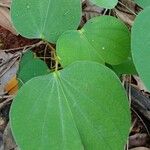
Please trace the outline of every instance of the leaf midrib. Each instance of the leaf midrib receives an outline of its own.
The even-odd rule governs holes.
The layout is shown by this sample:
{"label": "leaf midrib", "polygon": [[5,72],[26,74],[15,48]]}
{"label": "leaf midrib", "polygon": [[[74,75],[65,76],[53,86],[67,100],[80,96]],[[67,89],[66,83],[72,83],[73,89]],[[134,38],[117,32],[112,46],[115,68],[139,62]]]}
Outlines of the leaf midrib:
{"label": "leaf midrib", "polygon": [[[63,88],[63,84],[61,80],[61,78],[59,75],[58,79],[58,83],[61,90],[65,99],[66,103],[68,107],[68,109],[70,112],[71,117],[77,132],[78,132],[79,137],[80,137],[81,142],[83,146],[83,148],[84,148],[84,144],[81,137],[78,127],[76,125],[74,117],[70,107],[69,103],[65,94],[65,92]],[[84,149],[83,149],[83,150],[84,150]]]}

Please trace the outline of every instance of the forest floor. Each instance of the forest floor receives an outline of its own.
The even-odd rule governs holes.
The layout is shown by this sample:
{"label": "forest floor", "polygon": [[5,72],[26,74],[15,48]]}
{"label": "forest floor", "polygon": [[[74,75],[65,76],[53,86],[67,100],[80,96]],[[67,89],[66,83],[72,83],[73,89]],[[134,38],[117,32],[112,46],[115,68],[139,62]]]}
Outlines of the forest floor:
{"label": "forest floor", "polygon": [[[16,33],[12,27],[11,22],[9,18],[9,12],[10,0],[2,0],[3,7],[0,4],[0,65],[0,82],[1,80],[0,87],[0,150],[12,150],[16,148],[16,146],[10,131],[9,124],[9,110],[14,96],[14,92],[12,87],[6,88],[5,87],[16,74],[18,69],[19,63],[19,54],[24,52],[25,49],[29,48],[33,48],[33,50],[39,58],[45,60],[49,67],[51,67],[50,63],[52,60],[50,59],[51,53],[51,49],[47,48],[43,43],[41,43],[37,40],[29,40],[24,38],[19,35],[16,35]],[[126,75],[122,75],[122,82],[127,92],[129,98],[129,102],[131,107],[132,117],[132,123],[129,138],[126,149],[137,150],[150,150],[150,94],[144,86],[141,80],[136,76]],[[91,18],[95,16],[107,14],[108,15],[112,15],[117,17],[124,21],[129,28],[130,29],[133,23],[135,16],[142,9],[133,2],[134,1],[128,0],[121,0],[118,4],[115,9],[105,11],[104,9],[91,5],[87,2],[83,0],[83,13],[82,20],[80,26],[82,27],[85,22]]]}

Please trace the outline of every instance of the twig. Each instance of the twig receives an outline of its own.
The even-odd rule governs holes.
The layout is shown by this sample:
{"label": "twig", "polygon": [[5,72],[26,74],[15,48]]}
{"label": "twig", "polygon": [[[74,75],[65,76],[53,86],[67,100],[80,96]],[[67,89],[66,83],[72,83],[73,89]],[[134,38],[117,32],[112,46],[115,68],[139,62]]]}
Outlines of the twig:
{"label": "twig", "polygon": [[2,95],[1,97],[0,95],[0,99],[13,98],[13,95]]}
{"label": "twig", "polygon": [[44,62],[46,62],[46,54],[48,45],[46,44],[45,48],[44,49]]}
{"label": "twig", "polygon": [[53,52],[55,52],[55,48],[50,44],[51,43],[45,42]]}
{"label": "twig", "polygon": [[15,58],[11,63],[3,72],[3,69],[0,73],[0,77],[1,77],[14,65],[18,58],[20,58],[21,55],[17,55],[19,56]]}
{"label": "twig", "polygon": [[146,125],[143,120],[140,116],[136,111],[137,110],[145,117],[149,120],[150,120],[150,115],[149,117],[150,111],[149,112],[150,108],[150,99],[145,96],[139,91],[130,84],[125,84],[129,86],[130,86],[130,91],[127,91],[129,95],[129,92],[131,92],[131,101],[132,107],[131,109],[136,115],[140,120],[145,128],[149,136],[150,134],[150,133]]}
{"label": "twig", "polygon": [[131,85],[131,94],[132,102],[132,106],[137,110],[150,121],[150,98],[149,98],[144,95],[143,94],[143,93],[135,88]]}
{"label": "twig", "polygon": [[140,120],[145,128],[149,136],[150,136],[150,133],[146,125],[143,120],[137,112],[132,108],[131,107],[132,110]]}
{"label": "twig", "polygon": [[137,14],[129,8],[124,4],[123,3],[119,1],[118,3],[124,7],[130,12],[136,16]]}
{"label": "twig", "polygon": [[4,101],[1,103],[0,104],[0,109],[2,109],[5,105],[13,100],[13,96],[12,98],[9,98]]}
{"label": "twig", "polygon": [[31,49],[35,47],[37,47],[42,44],[44,44],[44,42],[42,41],[39,42],[31,45],[28,45],[21,47],[9,49],[4,49],[0,51],[3,51],[8,52],[13,51],[25,50],[24,51],[27,49]]}
{"label": "twig", "polygon": [[15,58],[19,56],[17,55],[21,55],[17,53],[18,54],[13,55],[13,57],[12,57],[6,61],[4,61],[4,62],[0,64],[0,68],[1,67],[6,64],[8,63]]}
{"label": "twig", "polygon": [[106,14],[108,10],[109,9],[105,9],[102,15],[106,15]]}

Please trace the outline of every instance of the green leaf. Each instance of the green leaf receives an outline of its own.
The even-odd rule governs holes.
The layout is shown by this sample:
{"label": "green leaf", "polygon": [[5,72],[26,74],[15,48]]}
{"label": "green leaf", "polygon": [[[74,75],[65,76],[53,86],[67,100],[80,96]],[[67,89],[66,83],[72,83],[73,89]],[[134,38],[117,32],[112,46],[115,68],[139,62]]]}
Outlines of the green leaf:
{"label": "green leaf", "polygon": [[27,62],[34,59],[34,53],[30,50],[28,50],[24,55],[23,53],[19,66],[19,68],[21,68],[27,63],[29,63]]}
{"label": "green leaf", "polygon": [[98,5],[98,6],[110,9],[115,7],[117,5],[118,1],[119,0],[90,0],[92,3]]}
{"label": "green leaf", "polygon": [[23,36],[27,38],[38,38],[46,40],[50,42],[55,43],[60,35],[65,31],[68,30],[73,29],[77,29],[78,26],[80,22],[81,16],[81,1],[79,0],[27,0],[12,0],[11,11],[11,15],[13,23],[17,31]]}
{"label": "green leaf", "polygon": [[37,58],[34,58],[34,53],[30,51],[28,51],[28,52],[24,54],[22,58],[19,66],[19,70],[17,74],[17,78],[18,78],[20,82],[19,83],[19,87],[23,86],[21,85],[25,83],[26,83],[26,82],[34,77],[47,74],[49,73],[49,69],[45,62]]}
{"label": "green leaf", "polygon": [[102,63],[106,62],[113,65],[117,65],[123,62],[128,58],[130,51],[130,34],[126,26],[119,20],[114,17],[108,16],[99,16],[101,17],[96,17],[88,21],[82,29],[78,31],[68,31],[66,32],[58,39],[57,44],[57,55],[58,55],[60,59],[60,63],[64,66],[68,65],[73,62],[77,60],[89,60],[96,61]]}
{"label": "green leaf", "polygon": [[103,65],[95,62],[87,62],[82,61],[80,62],[76,62],[62,70],[51,74],[34,78],[25,84],[19,91],[11,106],[10,117],[11,126],[13,134],[17,143],[22,150],[29,150],[27,149],[36,150],[87,150],[122,150],[127,139],[130,126],[130,114],[127,97],[125,91],[116,75],[109,69]]}
{"label": "green leaf", "polygon": [[113,71],[117,73],[118,76],[119,74],[119,76],[123,74],[137,75],[137,70],[136,72],[135,66],[133,62],[132,58],[129,57],[127,60],[122,63],[121,64],[112,66]]}
{"label": "green leaf", "polygon": [[150,6],[150,0],[134,0],[137,4],[144,8]]}
{"label": "green leaf", "polygon": [[64,67],[78,60],[84,60],[95,61],[104,64],[104,59],[103,61],[101,54],[100,56],[100,51],[94,48],[84,35],[79,31],[67,31],[58,39],[56,47],[57,47],[56,50],[58,56],[60,60],[61,65]]}
{"label": "green leaf", "polygon": [[150,62],[150,7],[146,7],[136,18],[134,24],[132,28],[132,36],[131,40],[132,54],[134,63],[137,71],[139,75],[145,84],[148,89],[150,90],[150,64],[149,66]]}

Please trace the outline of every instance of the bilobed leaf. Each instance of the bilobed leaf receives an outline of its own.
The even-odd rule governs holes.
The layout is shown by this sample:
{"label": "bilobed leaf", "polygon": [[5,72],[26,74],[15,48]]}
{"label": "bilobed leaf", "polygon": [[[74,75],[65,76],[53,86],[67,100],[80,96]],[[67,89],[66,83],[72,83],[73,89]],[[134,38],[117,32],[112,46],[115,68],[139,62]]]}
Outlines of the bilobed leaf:
{"label": "bilobed leaf", "polygon": [[134,63],[137,71],[139,75],[148,89],[150,90],[150,64],[150,28],[150,7],[147,7],[139,14],[135,20],[134,24],[132,28],[132,37],[131,41],[132,53]]}
{"label": "bilobed leaf", "polygon": [[35,60],[30,61],[25,64],[23,68],[20,68],[20,70],[18,74],[18,78],[24,83],[31,79],[31,78],[42,75],[47,74],[48,74],[48,70],[49,70],[47,66],[43,61],[39,59],[35,59]]}
{"label": "bilobed leaf", "polygon": [[37,58],[34,58],[34,53],[30,51],[28,51],[28,52],[24,54],[22,58],[19,66],[19,70],[17,74],[17,77],[19,81],[19,87],[23,86],[21,85],[23,84],[34,77],[47,74],[50,72],[48,71],[49,69],[45,62]]}
{"label": "bilobed leaf", "polygon": [[12,20],[15,27],[18,32],[23,36],[29,38],[38,38],[46,40],[50,42],[55,43],[60,35],[61,34],[66,30],[75,29],[77,28],[80,22],[81,14],[81,1],[79,0],[12,0],[11,13]]}
{"label": "bilobed leaf", "polygon": [[137,4],[144,8],[150,6],[150,0],[134,0]]}
{"label": "bilobed leaf", "polygon": [[115,7],[117,5],[118,1],[119,0],[90,0],[92,3],[102,7],[110,9]]}
{"label": "bilobed leaf", "polygon": [[57,47],[57,54],[60,60],[61,65],[64,67],[78,60],[84,60],[95,61],[104,64],[104,62],[105,62],[100,54],[100,53],[101,52],[94,48],[84,35],[79,31],[75,31],[71,30],[73,31],[68,31],[66,32],[58,39],[56,47]]}
{"label": "bilobed leaf", "polygon": [[30,50],[29,50],[24,54],[23,54],[19,65],[20,67],[18,68],[21,68],[30,61],[34,59],[34,53]]}
{"label": "bilobed leaf", "polygon": [[30,149],[35,150],[95,150],[123,150],[127,138],[130,125],[130,115],[127,96],[117,76],[109,69],[103,65],[93,62],[82,61],[80,62],[76,62],[62,70],[48,75],[33,78],[22,87],[15,98],[11,107],[10,118],[11,126],[14,137],[21,150],[26,150]]}
{"label": "bilobed leaf", "polygon": [[117,65],[123,62],[127,59],[130,52],[130,34],[126,26],[119,20],[114,17],[108,16],[99,16],[101,17],[96,17],[88,21],[82,29],[78,31],[68,31],[66,32],[58,39],[57,44],[57,55],[59,56],[62,66],[65,66],[77,60],[89,60],[96,61],[102,63],[106,62],[113,65]]}

